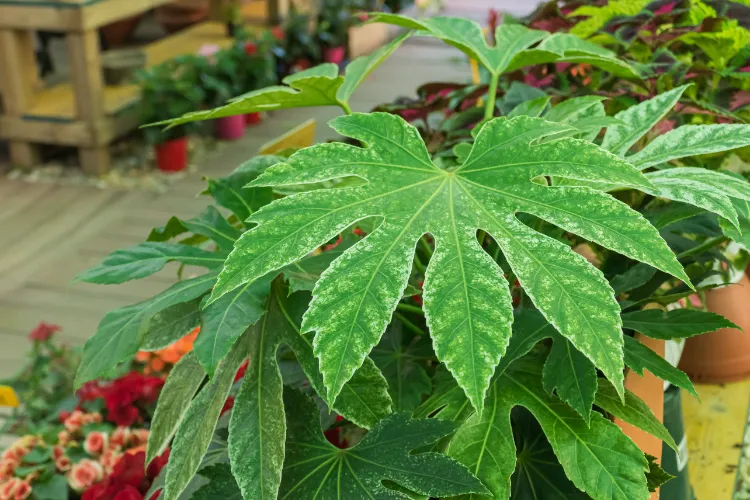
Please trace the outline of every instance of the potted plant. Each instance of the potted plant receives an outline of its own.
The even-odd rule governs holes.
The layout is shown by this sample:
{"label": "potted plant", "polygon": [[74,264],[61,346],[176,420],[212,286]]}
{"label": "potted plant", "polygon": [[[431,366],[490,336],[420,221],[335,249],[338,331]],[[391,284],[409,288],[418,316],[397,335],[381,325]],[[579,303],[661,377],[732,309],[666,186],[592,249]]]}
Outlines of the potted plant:
{"label": "potted plant", "polygon": [[[210,107],[220,106],[235,97],[245,92],[249,72],[253,70],[250,61],[254,58],[246,52],[245,43],[239,42],[228,48],[220,50],[207,58],[207,63],[200,75],[200,81],[206,95],[206,104]],[[236,140],[244,136],[245,128],[245,118],[242,116],[218,117],[215,122],[215,131],[217,138],[224,140]]]}
{"label": "potted plant", "polygon": [[340,65],[344,62],[348,45],[348,30],[351,19],[351,15],[349,11],[349,2],[346,0],[336,0],[331,2],[326,2],[322,5],[317,18],[316,34],[319,46],[322,48],[322,58],[324,62],[328,62]]}
{"label": "potted plant", "polygon": [[[598,95],[559,100],[546,94],[524,99],[503,77],[529,64],[583,63],[626,77],[637,71],[613,53],[570,35],[557,35],[512,24],[499,25],[490,47],[476,23],[460,18],[422,20],[380,13],[373,18],[444,40],[480,62],[490,76],[486,86],[423,89],[414,126],[392,112],[352,113],[349,100],[358,85],[410,35],[406,33],[381,49],[348,65],[343,76],[329,63],[286,77],[284,84],[249,93],[217,109],[193,113],[168,121],[173,125],[266,109],[338,105],[343,115],[329,122],[343,140],[306,147],[290,155],[252,157],[226,178],[208,180],[207,194],[228,213],[211,206],[194,219],[173,219],[145,243],[116,252],[80,278],[89,282],[112,285],[149,276],[171,261],[206,267],[206,273],[179,282],[153,298],[109,313],[86,345],[76,381],[80,385],[132,358],[139,349],[161,349],[201,323],[193,352],[174,367],[159,398],[146,460],[170,445],[171,453],[164,477],[164,497],[172,500],[201,481],[243,498],[401,498],[473,495],[516,499],[552,489],[564,498],[644,500],[669,477],[610,420],[616,417],[677,447],[650,407],[624,387],[624,379],[649,372],[694,393],[690,379],[633,336],[635,331],[655,340],[688,337],[734,325],[718,315],[698,310],[667,311],[645,307],[672,303],[692,294],[713,271],[723,237],[696,230],[695,225],[714,218],[709,230],[723,234],[740,224],[734,207],[708,198],[721,187],[731,200],[750,200],[750,185],[743,179],[702,168],[679,167],[675,161],[750,144],[748,125],[681,126],[654,139],[643,138],[679,100],[683,86],[608,117]],[[227,464],[217,467],[202,462],[218,433],[228,436]],[[224,431],[220,416],[239,370],[250,359]],[[438,127],[427,114],[443,113]]]}
{"label": "potted plant", "polygon": [[[240,67],[243,93],[249,92],[272,85],[277,82],[276,61],[272,51],[276,45],[276,40],[269,30],[259,36],[248,34],[239,38],[247,59]],[[253,112],[245,115],[247,125],[259,124],[262,118],[261,112]]]}
{"label": "potted plant", "polygon": [[[175,113],[183,113],[199,108],[205,99],[205,93],[199,84],[199,76],[202,58],[195,56],[181,56],[140,73],[139,80],[141,89],[140,118],[142,123],[150,123],[156,120],[165,119]],[[187,140],[189,134],[198,128],[193,124],[187,124],[162,131],[150,128],[143,129],[147,142],[154,145],[157,167],[163,172],[174,172],[184,170],[187,166]]]}
{"label": "potted plant", "polygon": [[310,17],[292,7],[283,27],[276,37],[279,41],[278,45],[273,48],[277,61],[277,71],[279,80],[290,74],[306,69],[321,61],[320,47],[312,33]]}

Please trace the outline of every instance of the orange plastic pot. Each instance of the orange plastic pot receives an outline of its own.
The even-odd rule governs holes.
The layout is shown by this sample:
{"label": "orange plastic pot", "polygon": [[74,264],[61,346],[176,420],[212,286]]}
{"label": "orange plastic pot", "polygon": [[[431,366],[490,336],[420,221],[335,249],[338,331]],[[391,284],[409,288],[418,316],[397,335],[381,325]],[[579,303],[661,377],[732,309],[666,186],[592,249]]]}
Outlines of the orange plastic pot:
{"label": "orange plastic pot", "polygon": [[738,284],[711,290],[706,295],[706,304],[709,311],[722,315],[744,330],[724,329],[691,338],[687,340],[679,366],[684,371],[696,382],[709,383],[725,383],[750,378],[750,279],[744,274]]}

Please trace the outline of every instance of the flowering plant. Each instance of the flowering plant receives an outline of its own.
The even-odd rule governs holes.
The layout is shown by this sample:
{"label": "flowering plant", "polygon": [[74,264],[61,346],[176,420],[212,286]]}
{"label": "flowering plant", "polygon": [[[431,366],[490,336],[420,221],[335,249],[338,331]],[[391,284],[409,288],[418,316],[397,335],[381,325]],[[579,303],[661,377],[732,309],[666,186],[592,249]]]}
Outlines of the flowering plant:
{"label": "flowering plant", "polygon": [[58,412],[65,407],[72,407],[75,401],[72,397],[74,376],[81,355],[75,350],[56,341],[55,334],[62,329],[57,325],[40,322],[28,335],[31,345],[28,363],[17,375],[8,380],[0,382],[13,388],[23,404],[14,410],[2,427],[2,432],[21,434],[37,432],[39,427],[56,418]]}
{"label": "flowering plant", "polygon": [[123,426],[114,426],[104,421],[101,413],[77,411],[61,415],[60,432],[47,436],[27,435],[20,438],[4,451],[0,459],[0,500],[50,499],[78,497],[82,500],[143,500],[145,494],[169,457],[168,449],[145,468],[145,448],[149,434],[148,430]]}

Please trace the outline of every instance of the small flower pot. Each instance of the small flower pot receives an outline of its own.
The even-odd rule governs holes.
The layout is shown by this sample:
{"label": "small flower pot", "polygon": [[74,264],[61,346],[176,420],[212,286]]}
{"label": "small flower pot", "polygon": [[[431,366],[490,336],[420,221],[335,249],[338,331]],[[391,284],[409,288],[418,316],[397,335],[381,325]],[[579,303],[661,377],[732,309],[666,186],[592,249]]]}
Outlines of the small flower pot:
{"label": "small flower pot", "polygon": [[158,170],[165,172],[176,172],[184,170],[187,166],[187,137],[174,139],[155,146],[156,159]]}
{"label": "small flower pot", "polygon": [[221,140],[236,140],[241,138],[244,136],[245,128],[245,122],[246,120],[245,115],[236,115],[215,119],[215,129],[216,137]]}
{"label": "small flower pot", "polygon": [[252,113],[249,113],[245,115],[245,123],[248,125],[255,125],[261,122],[262,120],[262,116],[260,112],[256,112]]}
{"label": "small flower pot", "polygon": [[704,383],[723,383],[742,380],[750,377],[750,279],[744,274],[742,278],[737,284],[711,290],[706,293],[706,305],[709,311],[722,315],[744,330],[730,329],[722,329],[688,339],[678,368],[686,372],[693,381]]}
{"label": "small flower pot", "polygon": [[346,51],[346,47],[342,46],[340,47],[326,48],[323,53],[323,55],[325,62],[341,65],[345,58]]}

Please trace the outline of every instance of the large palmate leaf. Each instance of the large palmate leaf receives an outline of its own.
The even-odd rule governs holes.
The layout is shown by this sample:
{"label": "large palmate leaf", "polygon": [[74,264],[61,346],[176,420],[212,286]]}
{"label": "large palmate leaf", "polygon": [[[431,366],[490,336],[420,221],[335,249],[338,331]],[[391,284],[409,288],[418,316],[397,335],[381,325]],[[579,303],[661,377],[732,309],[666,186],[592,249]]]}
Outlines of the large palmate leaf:
{"label": "large palmate leaf", "polygon": [[642,452],[618,427],[598,413],[592,413],[588,424],[566,404],[542,389],[541,361],[533,355],[517,361],[495,379],[489,391],[484,411],[469,418],[452,439],[448,449],[448,454],[467,466],[488,488],[494,496],[473,496],[478,499],[506,499],[510,497],[511,477],[516,467],[516,452],[511,425],[511,410],[516,406],[526,407],[539,423],[568,479],[578,488],[595,500],[646,500],[649,494],[645,474],[648,469],[648,463]]}
{"label": "large palmate leaf", "polygon": [[227,104],[210,110],[190,112],[181,117],[152,124],[157,125],[167,124],[172,127],[191,122],[249,113],[301,107],[328,106],[339,106],[346,112],[350,112],[349,99],[360,84],[409,37],[410,33],[404,33],[389,43],[370,54],[356,59],[346,67],[345,76],[339,76],[339,66],[332,63],[326,63],[285,77],[282,82],[285,86],[273,86],[247,93],[234,99]]}
{"label": "large palmate leaf", "polygon": [[[404,490],[434,497],[449,497],[466,493],[487,493],[486,488],[463,466],[446,456],[432,452],[411,454],[412,450],[431,444],[455,430],[455,425],[449,422],[433,419],[414,420],[403,414],[394,414],[380,421],[356,446],[345,449],[336,448],[328,442],[321,431],[319,410],[312,400],[292,389],[285,389],[284,402],[287,409],[288,434],[280,499],[310,500],[318,498],[337,500],[360,498],[374,499],[413,498]],[[384,480],[400,488],[396,489],[384,485]]]}
{"label": "large palmate leaf", "polygon": [[204,468],[200,470],[199,474],[203,477],[208,480],[208,484],[202,486],[190,496],[190,500],[243,500],[243,496],[231,471],[229,464],[223,463],[218,463]]}
{"label": "large palmate leaf", "polygon": [[164,451],[181,421],[185,411],[204,380],[206,375],[192,351],[178,361],[170,373],[160,393],[150,429],[146,457],[147,464]]}
{"label": "large palmate leaf", "polygon": [[193,349],[197,358],[211,378],[219,362],[227,354],[234,343],[245,331],[248,327],[256,323],[265,312],[265,305],[269,290],[272,277],[267,276],[260,280],[246,284],[225,295],[221,299],[203,307],[201,317],[201,330],[194,343]]}
{"label": "large palmate leaf", "polygon": [[[148,300],[112,311],[103,318],[94,334],[85,344],[81,363],[76,374],[75,386],[79,387],[84,383],[111,372],[122,362],[133,357],[141,346],[149,342],[149,336],[159,336],[159,342],[152,342],[148,349],[159,349],[176,341],[187,333],[195,325],[191,323],[185,324],[185,311],[181,309],[175,310],[170,307],[197,299],[207,293],[215,283],[216,274],[212,272],[202,276],[177,283],[163,292]],[[153,328],[152,322],[158,323],[159,329]]]}
{"label": "large palmate leaf", "polygon": [[201,388],[197,395],[191,402],[178,426],[171,449],[170,459],[166,467],[166,479],[163,495],[165,500],[176,500],[188,485],[199,468],[210,445],[223,407],[228,397],[238,369],[246,358],[252,337],[248,332],[237,342],[229,353],[220,363],[213,379]]}
{"label": "large palmate leaf", "polygon": [[100,284],[119,284],[131,280],[145,278],[161,270],[169,262],[175,261],[185,265],[199,266],[214,269],[222,266],[226,256],[211,252],[198,248],[185,245],[172,243],[145,242],[134,246],[112,252],[100,264],[81,273],[76,277],[76,281],[81,281]]}
{"label": "large palmate leaf", "polygon": [[671,339],[686,338],[714,331],[723,328],[738,328],[735,324],[720,315],[705,311],[690,309],[678,309],[670,311],[664,311],[656,309],[643,310],[622,314],[622,318],[624,327],[641,333],[652,338],[667,340]]}
{"label": "large palmate leaf", "polygon": [[579,62],[592,64],[622,76],[636,76],[634,70],[626,63],[618,59],[612,52],[568,34],[551,34],[545,31],[533,30],[517,24],[503,24],[497,27],[495,34],[495,45],[490,46],[479,24],[467,19],[455,17],[436,17],[421,19],[414,19],[397,14],[377,13],[371,16],[371,22],[383,22],[415,30],[420,34],[426,34],[438,38],[462,51],[471,58],[477,61],[496,77],[502,73],[530,65],[558,62]]}
{"label": "large palmate leaf", "polygon": [[[233,470],[245,498],[264,499],[277,499],[280,482],[286,432],[284,416],[285,410],[282,401],[283,386],[277,358],[277,350],[282,343],[290,347],[314,389],[321,394],[324,388],[310,340],[298,331],[302,314],[309,302],[309,293],[295,293],[288,297],[288,290],[277,282],[265,304],[263,318],[248,331],[251,341],[248,356],[253,361],[249,366],[234,405],[230,427],[229,451]],[[390,413],[391,405],[385,380],[369,358],[344,388],[333,409],[359,425],[368,429]]]}
{"label": "large palmate leaf", "polygon": [[215,301],[232,290],[299,259],[359,219],[370,217],[383,218],[377,229],[334,261],[315,286],[314,297],[303,321],[303,331],[316,331],[314,345],[328,393],[327,400],[334,401],[346,382],[378,342],[407,283],[416,243],[427,232],[436,239],[436,250],[428,266],[424,288],[424,307],[436,354],[456,378],[476,408],[480,408],[491,376],[509,341],[512,319],[510,294],[501,269],[479,245],[475,233],[481,228],[495,239],[516,276],[543,315],[622,390],[622,339],[618,305],[603,275],[565,245],[522,224],[514,213],[526,212],[687,281],[687,276],[657,231],[642,216],[608,195],[583,188],[547,187],[531,181],[542,175],[613,182],[634,187],[649,187],[644,177],[627,163],[585,141],[570,138],[534,143],[567,128],[536,118],[495,119],[483,126],[465,163],[452,172],[435,167],[417,130],[398,116],[377,113],[344,116],[330,122],[338,132],[369,145],[366,149],[338,143],[322,144],[299,151],[288,160],[267,170],[250,186],[298,184],[354,175],[369,182],[347,189],[326,189],[292,195],[262,208],[250,218],[259,224],[243,235],[228,258],[210,301]]}

